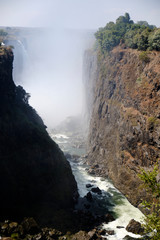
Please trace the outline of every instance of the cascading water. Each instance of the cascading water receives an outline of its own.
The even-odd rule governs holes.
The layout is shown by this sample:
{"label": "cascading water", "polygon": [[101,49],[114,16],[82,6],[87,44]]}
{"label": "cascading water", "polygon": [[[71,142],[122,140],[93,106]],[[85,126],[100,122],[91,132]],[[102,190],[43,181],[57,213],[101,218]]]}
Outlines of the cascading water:
{"label": "cascading water", "polygon": [[28,54],[23,44],[20,40],[17,40],[17,41],[21,47],[22,48],[22,52],[26,58],[28,58]]}
{"label": "cascading water", "polygon": [[23,85],[23,77],[25,74],[26,69],[28,69],[29,65],[29,56],[25,47],[23,43],[20,39],[16,38],[18,39],[10,39],[5,42],[6,45],[9,46],[13,46],[14,57],[13,68],[13,77],[14,81],[18,86],[18,84]]}
{"label": "cascading water", "polygon": [[[84,160],[81,156],[86,153],[84,148],[78,148],[75,146],[73,146],[73,142],[75,142],[72,135],[68,135],[55,133],[50,133],[51,137],[56,141],[64,152],[70,154],[65,154],[70,162],[72,169],[74,175],[77,182],[80,197],[84,197],[91,189],[86,187],[86,184],[91,184],[89,185],[93,187],[97,187],[102,190],[102,194],[100,195],[92,193],[94,198],[95,198],[100,207],[100,210],[105,212],[106,209],[114,214],[115,220],[107,224],[103,223],[101,228],[108,230],[114,230],[114,235],[109,235],[103,236],[110,240],[122,240],[126,235],[136,238],[140,238],[140,235],[137,235],[127,232],[125,228],[131,219],[134,219],[141,222],[143,221],[143,215],[140,210],[131,205],[128,201],[113,185],[110,180],[99,177],[96,177],[88,174],[86,169],[88,165],[85,165]],[[78,139],[77,135],[75,139]]]}

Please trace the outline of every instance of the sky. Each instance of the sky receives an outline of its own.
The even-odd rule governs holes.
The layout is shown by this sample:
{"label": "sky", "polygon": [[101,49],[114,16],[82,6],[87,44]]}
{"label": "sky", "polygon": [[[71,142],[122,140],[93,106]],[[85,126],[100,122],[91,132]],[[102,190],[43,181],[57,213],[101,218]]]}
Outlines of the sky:
{"label": "sky", "polygon": [[105,25],[109,21],[115,21],[118,16],[122,15],[126,12],[129,12],[130,16],[135,22],[140,20],[144,20],[159,27],[160,25],[160,0],[93,0],[0,0],[0,25],[17,26],[54,26],[62,28],[87,29],[96,29]]}
{"label": "sky", "polygon": [[[57,125],[67,117],[73,115],[77,115],[83,113],[83,86],[82,82],[83,68],[83,55],[86,48],[88,48],[91,40],[90,35],[86,35],[85,31],[95,31],[99,28],[105,26],[107,22],[116,20],[119,16],[129,12],[131,19],[135,22],[144,20],[153,25],[160,26],[160,0],[71,0],[0,0],[0,26],[23,27],[44,27],[50,30],[44,34],[35,35],[27,39],[27,49],[24,49],[23,42],[19,43],[23,57],[23,64],[22,79],[17,81],[14,75],[14,81],[18,84],[22,85],[31,95],[30,104],[35,108],[42,118],[47,126],[51,128]],[[17,67],[18,61],[14,61],[14,73]],[[16,48],[14,50],[16,58]]]}

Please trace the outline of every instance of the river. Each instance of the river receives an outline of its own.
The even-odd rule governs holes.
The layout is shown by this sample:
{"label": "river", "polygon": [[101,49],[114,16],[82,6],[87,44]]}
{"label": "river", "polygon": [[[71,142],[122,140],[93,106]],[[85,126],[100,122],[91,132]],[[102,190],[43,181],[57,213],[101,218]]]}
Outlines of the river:
{"label": "river", "polygon": [[131,219],[134,219],[142,223],[144,217],[140,210],[131,205],[127,199],[115,188],[110,180],[106,178],[96,177],[92,175],[88,174],[87,170],[87,165],[86,165],[83,157],[85,154],[85,148],[83,144],[79,144],[82,140],[82,136],[80,137],[75,135],[69,134],[49,133],[52,138],[60,147],[66,154],[67,158],[70,163],[73,173],[77,182],[80,197],[84,197],[92,188],[86,187],[86,184],[90,184],[93,187],[98,187],[103,192],[100,195],[92,193],[93,196],[96,200],[99,207],[99,211],[104,212],[106,208],[111,212],[115,218],[115,220],[107,224],[103,223],[101,227],[107,230],[114,230],[114,235],[109,235],[103,236],[110,240],[123,240],[126,235],[130,236],[134,238],[138,238],[141,236],[127,232],[125,228]]}

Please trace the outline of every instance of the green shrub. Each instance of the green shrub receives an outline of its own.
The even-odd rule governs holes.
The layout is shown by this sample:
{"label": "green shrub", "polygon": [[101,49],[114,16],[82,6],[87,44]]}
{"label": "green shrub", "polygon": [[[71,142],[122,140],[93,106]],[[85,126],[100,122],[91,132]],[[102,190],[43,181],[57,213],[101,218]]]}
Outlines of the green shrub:
{"label": "green shrub", "polygon": [[125,43],[126,47],[134,48],[139,50],[146,51],[147,49],[156,50],[160,51],[160,29],[158,29],[154,26],[153,25],[149,25],[146,21],[140,21],[136,24],[131,20],[129,15],[130,14],[126,13],[124,14],[126,15],[118,17],[115,23],[113,22],[109,22],[104,28],[100,28],[95,34],[96,39],[99,44],[101,51],[103,54],[108,51],[110,51],[116,46],[121,43]]}
{"label": "green shrub", "polygon": [[138,50],[142,50],[143,51],[147,50],[149,45],[148,40],[149,35],[151,31],[149,28],[145,28],[144,30],[142,28],[140,29],[144,31],[141,31],[140,33],[136,34],[134,38],[137,45]]}
{"label": "green shrub", "polygon": [[142,204],[149,214],[145,214],[144,224],[144,228],[146,233],[150,233],[152,235],[151,239],[154,240],[159,240],[160,238],[160,183],[157,178],[159,170],[158,168],[158,164],[156,164],[153,169],[153,171],[148,171],[148,172],[143,169],[141,169],[141,174],[139,174],[140,179],[143,181],[144,185],[144,187],[149,194],[150,196],[150,200],[146,201],[143,201]]}
{"label": "green shrub", "polygon": [[148,127],[149,129],[153,129],[158,125],[159,121],[155,116],[152,116],[148,118]]}
{"label": "green shrub", "polygon": [[140,78],[139,76],[136,81],[137,84],[141,84],[142,80],[141,76]]}
{"label": "green shrub", "polygon": [[139,54],[139,58],[142,62],[149,63],[150,61],[150,57],[149,59],[148,52],[147,51],[143,51]]}
{"label": "green shrub", "polygon": [[156,29],[149,37],[149,46],[150,50],[155,50],[160,51],[160,29]]}
{"label": "green shrub", "polygon": [[126,32],[130,27],[129,27],[132,23],[133,25],[133,21],[130,21],[130,18],[128,13],[126,13],[125,16],[120,16],[116,21],[116,23],[110,22],[103,28],[100,28],[95,34],[95,36],[100,45],[102,52],[108,51],[112,50],[112,48],[118,45]]}
{"label": "green shrub", "polygon": [[17,233],[12,233],[11,236],[12,239],[15,240],[19,239],[19,234]]}

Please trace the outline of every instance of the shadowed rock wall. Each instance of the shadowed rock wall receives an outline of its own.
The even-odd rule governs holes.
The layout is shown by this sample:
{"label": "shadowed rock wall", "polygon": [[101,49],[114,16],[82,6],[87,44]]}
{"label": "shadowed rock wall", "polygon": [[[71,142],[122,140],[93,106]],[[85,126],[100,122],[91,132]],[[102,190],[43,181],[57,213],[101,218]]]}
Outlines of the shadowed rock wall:
{"label": "shadowed rock wall", "polygon": [[22,87],[16,87],[12,79],[12,72],[13,54],[10,48],[1,48],[0,51],[0,186],[1,190],[0,209],[1,217],[6,218],[20,218],[26,216],[30,216],[34,217],[42,222],[52,222],[57,211],[72,208],[77,196],[77,186],[69,164],[64,155],[56,143],[52,141],[47,132],[46,127],[41,119],[33,108],[28,103],[28,98],[29,96]]}

